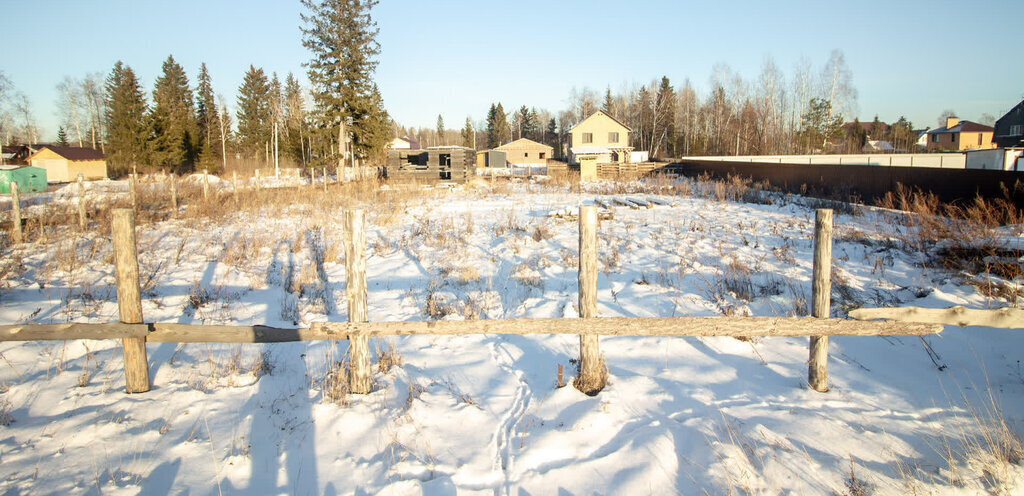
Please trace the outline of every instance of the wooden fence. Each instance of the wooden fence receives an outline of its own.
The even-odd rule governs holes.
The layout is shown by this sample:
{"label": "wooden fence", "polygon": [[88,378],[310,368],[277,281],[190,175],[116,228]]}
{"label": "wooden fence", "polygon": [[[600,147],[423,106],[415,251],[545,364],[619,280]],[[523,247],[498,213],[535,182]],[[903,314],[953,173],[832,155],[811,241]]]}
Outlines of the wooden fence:
{"label": "wooden fence", "polygon": [[933,323],[852,320],[828,318],[830,305],[830,276],[832,233],[832,210],[816,211],[812,317],[719,317],[603,318],[597,316],[597,207],[580,206],[578,291],[580,319],[551,318],[444,321],[367,322],[365,221],[362,208],[344,210],[344,247],[348,322],[315,322],[307,328],[285,329],[262,326],[188,325],[169,323],[146,323],[143,318],[133,209],[114,209],[111,221],[120,323],[90,323],[0,325],[0,341],[91,339],[122,339],[127,393],[147,392],[151,386],[145,344],[152,342],[190,343],[195,342],[264,343],[318,340],[349,340],[349,390],[354,393],[369,393],[371,372],[368,339],[386,335],[515,334],[578,334],[580,338],[579,377],[577,383],[586,385],[586,392],[595,393],[605,386],[598,336],[721,336],[748,337],[809,336],[808,385],[817,391],[827,391],[828,336],[919,335],[939,333],[943,326]]}

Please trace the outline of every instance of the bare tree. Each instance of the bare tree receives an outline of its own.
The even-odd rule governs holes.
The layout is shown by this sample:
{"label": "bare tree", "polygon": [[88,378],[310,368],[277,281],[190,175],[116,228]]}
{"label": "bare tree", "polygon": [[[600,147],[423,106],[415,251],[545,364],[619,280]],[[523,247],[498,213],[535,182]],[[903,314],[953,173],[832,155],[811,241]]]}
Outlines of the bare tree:
{"label": "bare tree", "polygon": [[857,92],[852,83],[852,72],[846,65],[842,50],[832,50],[830,57],[823,70],[822,77],[823,93],[830,106],[830,111],[827,117],[831,119],[832,115],[846,116],[856,114],[856,108]]}
{"label": "bare tree", "polygon": [[57,89],[60,95],[58,102],[58,107],[64,115],[64,123],[69,127],[73,128],[76,133],[79,148],[83,146],[83,137],[81,121],[79,114],[79,109],[83,107],[83,98],[80,91],[80,83],[69,76],[65,76],[57,85]]}
{"label": "bare tree", "polygon": [[21,134],[23,138],[27,139],[29,144],[36,143],[38,138],[38,130],[35,123],[31,107],[31,102],[26,94],[19,92],[13,96],[15,113],[21,120]]}
{"label": "bare tree", "polygon": [[956,112],[951,109],[944,109],[940,114],[937,121],[939,127],[945,127],[949,117],[956,117]]}
{"label": "bare tree", "polygon": [[89,122],[89,135],[92,149],[97,149],[97,144],[100,144],[98,149],[106,151],[103,140],[104,82],[104,77],[102,73],[95,72],[87,74],[84,78],[79,81],[79,87],[87,111]]}

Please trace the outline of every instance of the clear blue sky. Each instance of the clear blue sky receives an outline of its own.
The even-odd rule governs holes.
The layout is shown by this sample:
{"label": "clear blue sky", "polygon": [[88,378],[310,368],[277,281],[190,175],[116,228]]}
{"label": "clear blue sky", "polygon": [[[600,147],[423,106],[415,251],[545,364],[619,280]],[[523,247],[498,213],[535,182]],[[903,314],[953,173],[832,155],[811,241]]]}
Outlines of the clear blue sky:
{"label": "clear blue sky", "polygon": [[[932,126],[943,109],[954,109],[962,118],[974,120],[984,113],[999,117],[1024,97],[1024,64],[1019,63],[1020,19],[1024,18],[1024,2],[1017,0],[956,2],[795,0],[791,1],[535,1],[497,2],[384,0],[372,11],[380,29],[381,57],[376,75],[388,112],[403,125],[433,127],[440,113],[449,128],[460,128],[467,116],[479,122],[493,101],[512,109],[524,105],[556,111],[566,107],[570,88],[587,86],[599,92],[667,75],[678,88],[686,77],[705,95],[714,64],[723,62],[751,82],[756,82],[765,56],[771,56],[788,79],[801,56],[807,58],[818,72],[833,49],[842,49],[858,92],[859,118],[892,121],[904,114],[918,127]],[[89,72],[108,74],[115,61],[122,60],[136,70],[149,96],[163,61],[170,53],[186,68],[193,86],[200,63],[206,61],[216,89],[232,107],[244,71],[252,64],[283,76],[291,70],[306,84],[303,62],[310,56],[301,45],[299,0],[252,1],[2,0],[0,14],[5,29],[0,40],[0,68],[31,100],[43,138],[54,139],[58,122],[55,85],[66,75],[78,78]]]}

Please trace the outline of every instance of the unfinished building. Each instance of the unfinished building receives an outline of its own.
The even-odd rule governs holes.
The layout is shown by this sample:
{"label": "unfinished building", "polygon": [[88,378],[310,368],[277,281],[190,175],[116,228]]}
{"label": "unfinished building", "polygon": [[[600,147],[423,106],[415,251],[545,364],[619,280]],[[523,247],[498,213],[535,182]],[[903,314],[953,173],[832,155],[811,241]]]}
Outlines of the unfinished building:
{"label": "unfinished building", "polygon": [[475,151],[470,148],[458,146],[438,146],[424,150],[390,149],[388,153],[384,176],[391,179],[418,179],[428,181],[451,181],[463,183],[469,181],[475,174]]}

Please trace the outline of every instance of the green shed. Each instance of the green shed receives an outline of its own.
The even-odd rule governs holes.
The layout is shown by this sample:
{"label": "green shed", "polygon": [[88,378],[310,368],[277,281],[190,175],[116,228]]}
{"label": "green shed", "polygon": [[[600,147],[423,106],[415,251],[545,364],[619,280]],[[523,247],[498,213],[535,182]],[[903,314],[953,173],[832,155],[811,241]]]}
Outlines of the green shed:
{"label": "green shed", "polygon": [[44,192],[47,186],[46,170],[42,168],[30,166],[21,166],[5,165],[0,167],[0,193],[10,194],[9,182],[13,182],[17,183],[19,192]]}

